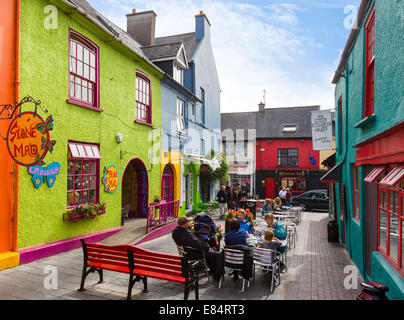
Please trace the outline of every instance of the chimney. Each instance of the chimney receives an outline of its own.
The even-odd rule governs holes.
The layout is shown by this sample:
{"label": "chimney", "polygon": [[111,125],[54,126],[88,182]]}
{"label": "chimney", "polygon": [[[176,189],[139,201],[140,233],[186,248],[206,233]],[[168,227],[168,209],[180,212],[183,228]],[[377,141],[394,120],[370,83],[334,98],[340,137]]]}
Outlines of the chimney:
{"label": "chimney", "polygon": [[131,14],[127,14],[127,31],[131,37],[137,41],[143,46],[149,46],[155,44],[155,31],[156,19],[157,15],[153,10],[136,13],[136,9],[133,9]]}
{"label": "chimney", "polygon": [[210,31],[211,25],[208,19],[203,11],[200,11],[200,13],[194,17],[196,18],[195,37],[197,39],[210,38]]}
{"label": "chimney", "polygon": [[258,106],[259,106],[259,112],[263,112],[265,108],[265,104],[262,102],[260,102]]}

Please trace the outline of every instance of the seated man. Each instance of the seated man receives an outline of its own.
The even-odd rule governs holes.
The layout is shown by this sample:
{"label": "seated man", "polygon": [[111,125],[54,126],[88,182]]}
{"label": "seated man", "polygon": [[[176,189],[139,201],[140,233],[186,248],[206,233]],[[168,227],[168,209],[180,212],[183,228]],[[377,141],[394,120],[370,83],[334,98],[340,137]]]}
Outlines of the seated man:
{"label": "seated man", "polygon": [[209,268],[212,272],[216,280],[219,281],[223,271],[224,265],[223,258],[223,254],[211,251],[209,249],[208,243],[198,238],[192,233],[191,228],[193,224],[193,219],[183,216],[178,218],[178,226],[174,229],[172,233],[172,237],[174,241],[178,246],[189,247],[196,249],[187,251],[185,247],[184,249],[189,255],[189,260],[198,260],[204,258],[203,252],[205,253],[206,261]]}

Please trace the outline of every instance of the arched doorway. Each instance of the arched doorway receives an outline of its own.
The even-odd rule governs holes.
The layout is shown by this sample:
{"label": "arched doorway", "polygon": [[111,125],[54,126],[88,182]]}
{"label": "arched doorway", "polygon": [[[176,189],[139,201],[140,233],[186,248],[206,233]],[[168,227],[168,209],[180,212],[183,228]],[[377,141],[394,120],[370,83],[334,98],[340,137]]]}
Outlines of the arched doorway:
{"label": "arched doorway", "polygon": [[137,158],[130,161],[125,170],[122,180],[122,226],[125,219],[143,218],[147,218],[149,185],[147,171],[143,161]]}
{"label": "arched doorway", "polygon": [[164,169],[162,178],[161,191],[161,199],[170,202],[174,201],[175,197],[174,175],[173,167],[169,164],[167,164]]}

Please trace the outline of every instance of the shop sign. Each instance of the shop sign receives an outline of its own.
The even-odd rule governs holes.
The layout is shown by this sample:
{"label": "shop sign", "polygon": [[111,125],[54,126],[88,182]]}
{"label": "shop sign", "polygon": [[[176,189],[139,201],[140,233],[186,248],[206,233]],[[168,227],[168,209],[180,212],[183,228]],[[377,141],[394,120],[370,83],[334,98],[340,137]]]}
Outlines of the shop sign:
{"label": "shop sign", "polygon": [[53,117],[49,116],[45,122],[37,113],[31,112],[23,112],[18,115],[11,123],[8,130],[7,139],[8,151],[12,158],[19,164],[23,166],[30,167],[36,165],[42,165],[44,164],[43,160],[49,150],[51,154],[56,141],[50,141],[49,136],[49,131],[53,129]]}
{"label": "shop sign", "polygon": [[332,150],[333,148],[332,126],[331,115],[331,110],[321,110],[319,111],[313,111],[311,115],[312,135],[313,146],[313,150]]}
{"label": "shop sign", "polygon": [[102,181],[104,185],[105,189],[104,187],[105,192],[112,193],[113,193],[118,189],[119,185],[119,172],[116,166],[114,165],[110,165],[104,169],[104,177]]}
{"label": "shop sign", "polygon": [[45,167],[37,165],[29,167],[28,171],[32,176],[32,180],[35,187],[36,188],[40,188],[42,184],[45,179],[49,187],[53,187],[55,183],[56,179],[56,175],[60,173],[60,167],[61,167],[59,162],[53,162],[46,167]]}
{"label": "shop sign", "polygon": [[148,188],[147,173],[144,167],[142,166],[139,168],[141,176],[141,181],[140,185],[141,189],[141,196],[139,200],[140,200],[141,208],[141,212],[143,216],[147,216],[148,210]]}

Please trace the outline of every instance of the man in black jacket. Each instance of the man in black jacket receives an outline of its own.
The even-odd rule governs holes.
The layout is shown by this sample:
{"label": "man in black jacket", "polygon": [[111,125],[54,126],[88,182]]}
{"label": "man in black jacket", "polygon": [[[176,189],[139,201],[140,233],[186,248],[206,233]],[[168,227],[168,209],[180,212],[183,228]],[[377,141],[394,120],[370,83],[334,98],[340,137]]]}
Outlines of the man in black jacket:
{"label": "man in black jacket", "polygon": [[178,226],[174,229],[172,233],[172,237],[174,241],[178,246],[190,247],[196,250],[188,250],[184,249],[189,255],[189,260],[196,260],[203,259],[204,255],[205,252],[206,262],[209,268],[212,272],[216,280],[219,281],[221,276],[224,271],[224,257],[222,253],[215,252],[209,250],[209,246],[207,242],[202,240],[195,236],[195,235],[191,230],[193,223],[193,219],[183,216],[178,218]]}
{"label": "man in black jacket", "polygon": [[225,214],[227,210],[228,194],[226,191],[226,186],[223,185],[221,189],[217,194],[217,199],[219,204],[220,218],[222,218]]}

